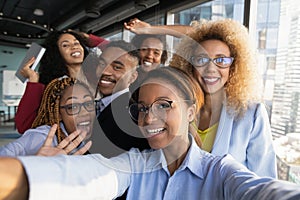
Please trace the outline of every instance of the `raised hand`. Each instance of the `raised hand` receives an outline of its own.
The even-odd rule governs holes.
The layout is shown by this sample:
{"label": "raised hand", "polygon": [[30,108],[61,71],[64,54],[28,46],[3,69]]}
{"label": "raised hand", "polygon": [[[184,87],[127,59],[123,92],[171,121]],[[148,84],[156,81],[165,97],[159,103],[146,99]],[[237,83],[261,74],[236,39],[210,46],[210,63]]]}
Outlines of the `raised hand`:
{"label": "raised hand", "polygon": [[27,81],[32,82],[38,82],[39,80],[39,74],[35,71],[32,69],[31,68],[31,67],[35,61],[35,57],[33,57],[25,63],[25,64],[20,71],[21,75],[22,75],[30,80]]}
{"label": "raised hand", "polygon": [[57,125],[55,123],[51,128],[45,141],[42,147],[41,147],[36,155],[41,156],[53,156],[62,154],[65,155],[71,154],[74,155],[81,155],[88,151],[93,143],[91,141],[87,142],[84,146],[74,152],[74,151],[84,139],[85,138],[87,133],[79,130],[75,131],[63,140],[55,147],[52,146],[53,139],[55,135],[55,133],[57,129]]}
{"label": "raised hand", "polygon": [[137,18],[133,18],[135,19],[131,19],[129,22],[125,22],[124,24],[124,28],[134,33],[139,34],[149,34],[150,32],[149,33],[151,26],[149,23],[142,21]]}

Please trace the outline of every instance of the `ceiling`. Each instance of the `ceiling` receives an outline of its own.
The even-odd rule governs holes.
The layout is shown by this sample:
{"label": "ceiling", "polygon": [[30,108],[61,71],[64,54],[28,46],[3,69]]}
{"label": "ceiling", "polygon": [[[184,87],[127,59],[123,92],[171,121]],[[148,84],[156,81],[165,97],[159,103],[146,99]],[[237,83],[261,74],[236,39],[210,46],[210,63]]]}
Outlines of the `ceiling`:
{"label": "ceiling", "polygon": [[171,1],[165,0],[0,0],[0,45],[13,46],[23,46],[34,41],[42,40],[44,38],[53,30],[75,29],[85,32],[97,34],[103,33],[122,25],[124,20],[132,18],[134,16],[142,18],[147,14],[156,14],[164,11],[172,7],[184,4],[186,2],[194,2],[192,1],[182,1],[175,0]]}

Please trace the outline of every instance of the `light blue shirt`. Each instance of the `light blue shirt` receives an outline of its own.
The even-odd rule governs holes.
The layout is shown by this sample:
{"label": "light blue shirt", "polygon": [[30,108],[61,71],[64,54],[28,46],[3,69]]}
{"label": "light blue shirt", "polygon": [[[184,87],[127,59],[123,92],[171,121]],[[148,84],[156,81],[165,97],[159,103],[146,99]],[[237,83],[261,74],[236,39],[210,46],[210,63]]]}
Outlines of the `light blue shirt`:
{"label": "light blue shirt", "polygon": [[276,156],[272,141],[272,135],[268,115],[264,104],[255,104],[249,108],[243,117],[239,119],[233,118],[226,110],[225,106],[223,106],[216,136],[212,151],[212,154],[220,156],[227,154],[231,154],[236,160],[246,166],[246,167],[260,176],[268,176],[276,178],[277,177]]}
{"label": "light blue shirt", "polygon": [[[44,143],[48,134],[50,130],[51,126],[46,125],[42,125],[34,129],[28,129],[22,136],[15,140],[1,147],[0,148],[0,156],[20,156],[31,155],[35,155]],[[56,137],[54,137],[53,143],[52,141],[53,146],[57,146],[58,142]],[[61,127],[63,132],[67,136],[66,131],[62,123],[60,123],[60,127]]]}
{"label": "light blue shirt", "polygon": [[111,199],[120,195],[129,187],[127,199],[160,200],[158,199],[175,200],[219,200],[226,199],[230,200],[253,199],[300,199],[300,188],[297,184],[284,183],[272,178],[260,178],[236,161],[229,155],[222,157],[214,156],[200,149],[193,140],[186,157],[181,165],[171,177],[168,171],[164,155],[162,151],[147,150],[140,152],[136,149],[132,149],[128,152],[108,160],[99,154],[92,154],[84,156],[59,156],[47,158],[41,157],[19,157],[23,164],[27,174],[30,187],[30,199],[62,199],[67,200],[86,199]]}

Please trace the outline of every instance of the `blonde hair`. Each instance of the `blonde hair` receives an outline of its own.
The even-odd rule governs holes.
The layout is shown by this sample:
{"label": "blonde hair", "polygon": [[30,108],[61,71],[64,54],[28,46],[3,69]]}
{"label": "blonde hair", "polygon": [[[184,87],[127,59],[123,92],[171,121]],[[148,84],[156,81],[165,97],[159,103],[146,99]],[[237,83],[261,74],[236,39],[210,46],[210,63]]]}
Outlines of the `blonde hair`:
{"label": "blonde hair", "polygon": [[176,53],[171,60],[170,65],[180,68],[195,76],[195,72],[196,70],[190,62],[190,59],[193,55],[194,51],[201,42],[212,39],[217,39],[227,44],[230,50],[232,58],[234,56],[234,61],[230,67],[229,76],[228,80],[224,87],[226,95],[225,105],[228,111],[235,116],[243,116],[249,105],[253,103],[261,102],[262,96],[260,91],[262,91],[260,87],[262,82],[257,69],[255,48],[252,46],[248,31],[245,26],[244,26],[238,22],[231,19],[221,19],[223,20],[211,21],[204,21],[192,26],[196,29],[188,35],[188,37],[183,38],[179,45],[177,46]]}

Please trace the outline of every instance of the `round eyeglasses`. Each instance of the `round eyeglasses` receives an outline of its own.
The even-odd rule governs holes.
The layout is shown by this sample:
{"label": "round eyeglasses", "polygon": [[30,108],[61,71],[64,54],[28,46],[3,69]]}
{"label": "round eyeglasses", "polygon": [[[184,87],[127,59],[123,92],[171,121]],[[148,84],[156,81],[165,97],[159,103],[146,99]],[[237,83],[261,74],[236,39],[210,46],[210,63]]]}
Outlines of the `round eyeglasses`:
{"label": "round eyeglasses", "polygon": [[[150,111],[156,117],[160,119],[164,119],[166,118],[167,110],[168,112],[171,108],[172,110],[172,103],[176,102],[180,102],[181,101],[163,100],[160,99],[153,102],[153,103],[148,106],[143,105],[145,104],[139,103],[134,103],[129,106],[129,113],[132,119],[136,121],[137,121],[140,119],[144,119],[147,113],[148,115]],[[181,100],[184,101],[191,101],[192,103],[192,100]]]}
{"label": "round eyeglasses", "polygon": [[196,67],[202,67],[209,64],[209,62],[211,62],[212,61],[217,67],[222,68],[226,68],[230,67],[234,60],[234,58],[232,57],[220,57],[212,58],[201,56],[193,56],[191,59],[192,64]]}
{"label": "round eyeglasses", "polygon": [[86,111],[91,112],[95,111],[95,103],[92,99],[91,101],[87,101],[83,103],[74,103],[61,106],[60,107],[60,108],[64,108],[65,109],[67,114],[70,115],[75,115],[79,113],[80,113],[82,105],[84,107]]}

